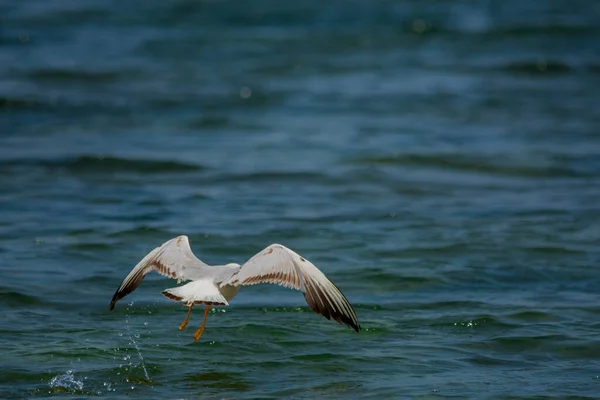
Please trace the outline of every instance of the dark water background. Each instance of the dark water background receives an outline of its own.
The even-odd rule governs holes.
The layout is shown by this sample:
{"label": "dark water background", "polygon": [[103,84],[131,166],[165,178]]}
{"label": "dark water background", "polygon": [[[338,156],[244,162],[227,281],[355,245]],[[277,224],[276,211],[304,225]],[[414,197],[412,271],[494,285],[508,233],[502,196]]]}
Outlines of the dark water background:
{"label": "dark water background", "polygon": [[[485,398],[493,399],[600,398],[600,3],[582,0],[466,1],[110,1],[0,1],[0,398],[83,398],[87,397],[181,399],[337,398]],[[281,242],[313,261],[340,287],[355,306],[364,330],[358,335],[309,311],[300,293],[266,285],[244,289],[228,308],[210,314],[202,341],[192,344],[192,333],[201,320],[201,309],[194,312],[189,330],[178,332],[186,310],[158,294],[175,283],[154,275],[110,313],[107,305],[120,280],[150,249],[179,234],[187,234],[198,257],[210,263],[242,262],[272,242]]]}

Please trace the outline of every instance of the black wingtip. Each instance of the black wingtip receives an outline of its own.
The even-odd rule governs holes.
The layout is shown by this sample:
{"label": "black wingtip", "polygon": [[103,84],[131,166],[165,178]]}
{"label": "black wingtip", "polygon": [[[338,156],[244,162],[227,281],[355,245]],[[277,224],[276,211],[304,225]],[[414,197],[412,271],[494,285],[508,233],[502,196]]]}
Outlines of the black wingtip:
{"label": "black wingtip", "polygon": [[344,315],[342,315],[340,321],[337,321],[346,325],[357,333],[360,333],[361,327],[359,322],[358,319],[353,319],[348,317]]}
{"label": "black wingtip", "polygon": [[118,289],[113,296],[110,303],[110,307],[109,310],[111,311],[114,309],[116,302],[122,298],[123,297]]}
{"label": "black wingtip", "polygon": [[110,306],[110,310],[113,310],[116,302],[125,297],[132,292],[139,286],[145,275],[143,268],[136,271],[134,268],[133,274],[131,273],[123,280],[119,287],[114,294],[111,301]]}

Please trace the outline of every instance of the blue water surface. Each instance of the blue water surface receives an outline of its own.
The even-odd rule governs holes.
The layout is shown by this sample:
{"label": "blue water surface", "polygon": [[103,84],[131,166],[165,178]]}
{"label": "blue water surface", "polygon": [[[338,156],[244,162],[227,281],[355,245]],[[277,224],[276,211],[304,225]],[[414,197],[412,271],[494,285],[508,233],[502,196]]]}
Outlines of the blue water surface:
{"label": "blue water surface", "polygon": [[[0,380],[0,399],[111,397],[177,399],[389,399],[394,398],[591,399],[600,397],[600,50],[600,6],[584,0],[514,1],[254,1],[4,1],[0,1]],[[333,280],[355,307],[363,329],[359,334],[311,312],[300,293],[266,284],[244,288],[228,308],[213,308],[200,342],[191,340],[203,314],[200,306],[192,314],[189,328],[178,331],[187,309],[158,294],[177,283],[152,274],[110,313],[107,305],[122,279],[149,250],[180,234],[188,235],[195,254],[210,264],[241,263],[271,243],[283,243],[311,261]]]}

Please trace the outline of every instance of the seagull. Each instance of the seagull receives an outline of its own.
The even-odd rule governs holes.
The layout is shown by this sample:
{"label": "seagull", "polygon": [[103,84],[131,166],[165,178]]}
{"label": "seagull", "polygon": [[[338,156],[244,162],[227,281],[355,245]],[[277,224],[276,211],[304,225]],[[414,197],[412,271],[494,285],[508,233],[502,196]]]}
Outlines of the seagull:
{"label": "seagull", "polygon": [[252,257],[242,265],[232,263],[221,266],[211,266],[198,259],[193,253],[187,236],[181,235],[166,242],[149,253],[135,266],[122,282],[110,302],[110,310],[114,309],[116,302],[134,291],[140,284],[147,273],[153,270],[168,278],[177,279],[178,283],[192,281],[184,285],[164,290],[161,294],[170,299],[184,304],[188,309],[187,316],[178,328],[182,330],[187,326],[193,305],[205,305],[203,321],[199,329],[195,331],[194,342],[199,340],[204,330],[208,313],[212,306],[228,306],[230,301],[237,295],[240,287],[262,283],[271,283],[302,291],[308,305],[312,310],[328,319],[332,319],[359,332],[360,325],[354,309],[341,291],[311,262],[281,244],[272,244]]}

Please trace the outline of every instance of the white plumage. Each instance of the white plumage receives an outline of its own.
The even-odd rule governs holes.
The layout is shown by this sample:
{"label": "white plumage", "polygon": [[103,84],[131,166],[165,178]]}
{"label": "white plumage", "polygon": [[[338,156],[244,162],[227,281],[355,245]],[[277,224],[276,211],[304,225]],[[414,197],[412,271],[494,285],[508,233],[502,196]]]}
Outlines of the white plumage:
{"label": "white plumage", "polygon": [[207,303],[209,305],[229,305],[228,300],[230,300],[233,296],[229,299],[226,299],[216,286],[209,280],[203,279],[191,282],[181,286],[164,290],[162,294],[171,299],[182,302],[187,305]]}
{"label": "white plumage", "polygon": [[262,283],[272,283],[302,291],[309,306],[316,312],[339,323],[344,323],[359,333],[360,326],[356,313],[341,291],[313,264],[293,251],[280,244],[272,244],[251,258],[244,265],[228,264],[224,266],[210,266],[197,258],[191,250],[187,236],[182,235],[170,240],[153,250],[140,261],[125,278],[115,293],[110,304],[111,311],[116,302],[137,288],[147,273],[154,270],[162,275],[179,281],[193,281],[182,286],[167,289],[161,293],[170,299],[181,302],[190,307],[188,316],[180,328],[186,327],[192,306],[199,304],[206,305],[205,317],[202,327],[196,332],[195,339],[199,338],[204,326],[208,309],[213,305],[227,306],[239,291],[240,286]]}

